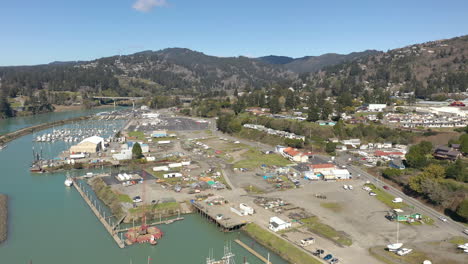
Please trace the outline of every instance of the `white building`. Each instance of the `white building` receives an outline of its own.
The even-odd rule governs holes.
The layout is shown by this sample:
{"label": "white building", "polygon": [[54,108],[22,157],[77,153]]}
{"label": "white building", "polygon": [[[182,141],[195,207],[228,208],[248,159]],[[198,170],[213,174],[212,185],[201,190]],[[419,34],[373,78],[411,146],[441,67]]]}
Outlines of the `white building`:
{"label": "white building", "polygon": [[114,160],[119,160],[117,161],[124,160],[128,160],[132,159],[132,151],[129,149],[125,149],[127,150],[121,150],[121,152],[116,154],[113,154],[112,156]]}
{"label": "white building", "polygon": [[286,222],[279,218],[275,216],[276,217],[271,217],[269,223],[269,229],[275,232],[276,232],[290,228],[292,226],[290,222]]}
{"label": "white building", "polygon": [[182,174],[181,173],[173,172],[172,173],[168,173],[163,175],[164,178],[177,178],[182,177]]}
{"label": "white building", "polygon": [[368,109],[371,112],[382,112],[384,108],[388,107],[387,106],[386,104],[369,104]]}
{"label": "white building", "polygon": [[169,171],[169,167],[167,166],[156,166],[158,167],[153,167],[153,171]]}

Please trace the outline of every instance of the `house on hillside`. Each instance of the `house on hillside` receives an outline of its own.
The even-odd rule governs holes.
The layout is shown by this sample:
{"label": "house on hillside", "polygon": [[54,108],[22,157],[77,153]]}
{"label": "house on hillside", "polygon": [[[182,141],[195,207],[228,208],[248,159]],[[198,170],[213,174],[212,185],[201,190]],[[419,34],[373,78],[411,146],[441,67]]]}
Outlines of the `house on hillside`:
{"label": "house on hillside", "polygon": [[320,120],[316,121],[317,124],[321,126],[332,126],[336,125],[336,122],[334,121],[327,121],[323,120]]}
{"label": "house on hillside", "polygon": [[436,148],[433,154],[433,156],[437,159],[447,160],[454,161],[461,157],[462,155],[462,153],[460,151],[456,150],[453,148],[445,146],[440,146]]}
{"label": "house on hillside", "polygon": [[398,158],[402,159],[406,156],[405,155],[403,152],[395,151],[384,151],[376,150],[374,153],[375,156],[378,157],[382,158],[383,157],[387,157]]}
{"label": "house on hillside", "polygon": [[404,169],[406,168],[402,160],[403,159],[394,159],[389,162],[389,167],[399,169]]}

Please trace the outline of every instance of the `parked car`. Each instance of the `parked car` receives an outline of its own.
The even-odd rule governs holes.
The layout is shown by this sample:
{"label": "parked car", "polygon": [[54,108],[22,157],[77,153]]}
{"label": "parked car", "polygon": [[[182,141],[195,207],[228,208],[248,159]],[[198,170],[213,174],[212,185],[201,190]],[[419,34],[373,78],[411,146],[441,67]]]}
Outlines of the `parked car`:
{"label": "parked car", "polygon": [[462,232],[465,233],[467,236],[468,234],[468,229],[466,229]]}
{"label": "parked car", "polygon": [[313,254],[315,256],[319,256],[323,254],[324,252],[325,251],[321,249],[317,249]]}
{"label": "parked car", "polygon": [[329,263],[331,264],[335,264],[339,262],[339,259],[338,258],[335,258],[331,259]]}
{"label": "parked car", "polygon": [[395,198],[391,201],[394,203],[402,203],[403,202],[402,198],[398,197]]}
{"label": "parked car", "polygon": [[134,203],[138,203],[143,201],[142,200],[140,196],[134,196],[136,197],[132,197],[134,198],[132,199]]}
{"label": "parked car", "polygon": [[353,186],[351,185],[349,185],[348,188],[349,190],[353,190]]}
{"label": "parked car", "polygon": [[329,260],[333,258],[334,257],[330,254],[326,255],[323,259],[325,260]]}
{"label": "parked car", "polygon": [[369,192],[369,195],[371,196],[375,196],[378,195],[374,192]]}
{"label": "parked car", "polygon": [[439,216],[438,219],[444,222],[447,222],[448,221],[447,218],[443,217],[444,216]]}
{"label": "parked car", "polygon": [[391,189],[387,186],[384,186],[382,187],[386,190],[387,190]]}

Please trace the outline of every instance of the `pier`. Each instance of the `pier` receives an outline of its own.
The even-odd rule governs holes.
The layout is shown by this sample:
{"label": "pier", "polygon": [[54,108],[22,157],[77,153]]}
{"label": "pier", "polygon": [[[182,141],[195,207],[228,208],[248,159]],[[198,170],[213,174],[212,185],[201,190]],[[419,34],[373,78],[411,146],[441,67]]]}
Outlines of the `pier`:
{"label": "pier", "polygon": [[105,216],[102,216],[99,211],[89,198],[83,191],[81,188],[81,184],[76,180],[73,178],[73,185],[91,209],[96,216],[100,221],[115,241],[120,248],[124,248],[126,246],[125,245],[121,238],[118,237],[118,232],[114,231],[115,227],[112,227],[106,220]]}
{"label": "pier", "polygon": [[270,261],[251,248],[241,241],[237,239],[234,241],[241,246],[255,256],[262,261],[267,264],[273,264]]}
{"label": "pier", "polygon": [[[192,204],[196,211],[197,212],[217,225],[221,230],[225,232],[229,232],[237,230],[247,224],[247,222],[238,216],[231,213],[229,209],[222,206],[205,206],[197,202],[193,202]],[[217,217],[222,214],[222,217]],[[227,216],[233,216],[232,217]]]}
{"label": "pier", "polygon": [[[184,217],[178,217],[176,218],[165,220],[160,221],[151,223],[146,225],[147,226],[151,226],[165,224],[170,224],[175,222],[178,221],[184,220]],[[134,227],[130,227],[126,228],[118,229],[117,232],[125,232],[133,228]]]}

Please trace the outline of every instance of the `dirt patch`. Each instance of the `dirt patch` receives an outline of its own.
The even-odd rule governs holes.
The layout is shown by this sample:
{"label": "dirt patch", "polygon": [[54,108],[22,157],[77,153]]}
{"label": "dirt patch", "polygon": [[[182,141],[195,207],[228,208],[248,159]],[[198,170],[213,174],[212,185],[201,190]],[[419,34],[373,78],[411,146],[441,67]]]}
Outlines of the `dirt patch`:
{"label": "dirt patch", "polygon": [[449,131],[451,132],[439,132],[435,135],[424,137],[425,136],[417,137],[415,138],[415,142],[413,143],[417,144],[421,142],[422,141],[427,141],[431,142],[434,146],[445,145],[446,145],[449,140],[452,139],[457,139],[460,135],[460,133],[453,131]]}
{"label": "dirt patch", "polygon": [[385,246],[374,247],[370,249],[371,254],[378,259],[383,261],[385,263],[390,263],[417,264],[421,263],[425,260],[429,260],[433,263],[458,264],[466,263],[466,255],[461,250],[457,250],[456,245],[445,240],[443,241],[438,241],[410,244],[405,244],[404,247],[413,249],[412,252],[405,256],[399,256],[392,252],[385,250]]}
{"label": "dirt patch", "polygon": [[8,214],[7,207],[7,196],[2,194],[0,194],[0,243],[1,243],[6,240],[7,236],[7,212]]}
{"label": "dirt patch", "polygon": [[243,149],[241,150],[235,151],[231,153],[230,154],[233,159],[233,163],[237,162],[243,159],[243,154],[244,154],[249,150],[247,149]]}

